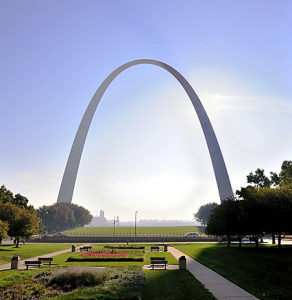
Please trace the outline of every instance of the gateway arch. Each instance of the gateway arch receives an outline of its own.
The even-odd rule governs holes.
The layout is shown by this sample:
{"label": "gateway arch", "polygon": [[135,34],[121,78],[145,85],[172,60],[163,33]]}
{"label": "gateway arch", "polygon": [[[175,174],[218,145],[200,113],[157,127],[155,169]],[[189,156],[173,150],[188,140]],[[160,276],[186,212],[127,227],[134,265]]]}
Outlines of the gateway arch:
{"label": "gateway arch", "polygon": [[194,90],[185,78],[180,73],[170,66],[162,62],[150,59],[139,59],[126,63],[115,70],[105,79],[97,90],[90,102],[85,112],[80,124],[73,143],[65,169],[58,196],[57,203],[64,202],[72,203],[72,199],[77,175],[81,157],[88,131],[92,120],[98,105],[104,93],[114,79],[125,70],[135,65],[148,64],[154,65],[163,68],[175,77],[187,93],[193,105],[199,119],[207,144],[213,167],[221,201],[229,197],[233,198],[233,194],[230,181],[224,160],[214,131],[209,119],[201,102]]}

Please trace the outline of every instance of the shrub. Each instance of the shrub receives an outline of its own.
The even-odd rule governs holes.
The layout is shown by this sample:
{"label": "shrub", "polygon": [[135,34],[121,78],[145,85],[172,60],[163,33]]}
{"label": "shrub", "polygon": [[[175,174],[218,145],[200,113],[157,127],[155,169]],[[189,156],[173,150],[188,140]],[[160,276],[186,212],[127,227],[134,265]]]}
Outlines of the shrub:
{"label": "shrub", "polygon": [[94,286],[102,283],[109,278],[109,271],[104,269],[100,269],[89,267],[73,266],[66,269],[62,268],[57,270],[53,272],[49,281],[49,285],[61,287],[64,290],[70,290],[81,287],[86,286]]}

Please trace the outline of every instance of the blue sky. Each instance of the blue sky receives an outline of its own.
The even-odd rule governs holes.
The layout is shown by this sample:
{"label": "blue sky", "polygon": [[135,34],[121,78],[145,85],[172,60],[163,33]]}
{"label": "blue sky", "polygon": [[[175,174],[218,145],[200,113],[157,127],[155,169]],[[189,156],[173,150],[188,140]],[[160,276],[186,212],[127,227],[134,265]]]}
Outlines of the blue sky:
{"label": "blue sky", "polygon": [[[19,1],[1,1],[0,3],[0,59],[1,65],[0,84],[1,117],[0,182],[13,192],[24,194],[35,207],[55,203],[69,152],[80,121],[91,98],[104,79],[115,69],[128,61],[144,58],[159,60],[171,65],[189,81],[201,100],[217,135],[234,191],[246,185],[246,175],[260,167],[269,172],[279,172],[283,160],[291,160],[292,144],[291,138],[292,118],[292,44],[291,40],[292,1],[169,1],[108,1]],[[134,220],[135,211],[138,211],[138,219],[191,219],[199,207],[209,202],[219,202],[219,196],[206,143],[194,109],[179,83],[167,72],[155,66],[141,65],[130,68],[117,77],[106,92],[97,110],[86,141],[76,183],[73,202],[87,208],[95,215],[104,209],[106,218],[120,217],[121,221]]]}

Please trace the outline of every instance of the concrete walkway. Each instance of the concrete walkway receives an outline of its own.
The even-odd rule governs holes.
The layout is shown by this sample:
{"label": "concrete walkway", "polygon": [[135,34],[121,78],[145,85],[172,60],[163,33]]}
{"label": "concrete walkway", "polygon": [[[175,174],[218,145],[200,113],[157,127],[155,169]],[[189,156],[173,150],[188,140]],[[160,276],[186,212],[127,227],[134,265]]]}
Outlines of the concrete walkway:
{"label": "concrete walkway", "polygon": [[[18,269],[26,269],[25,262],[26,261],[34,261],[38,260],[38,257],[49,257],[57,256],[57,255],[69,252],[71,252],[72,248],[68,249],[55,252],[42,255],[37,256],[37,257],[29,258],[24,260],[20,260],[18,263]],[[7,270],[11,270],[11,263],[6,264],[0,265],[0,271]],[[76,250],[80,248],[81,247],[85,246],[89,246],[91,244],[86,244],[78,247],[76,247]],[[35,268],[33,267],[29,266],[31,267],[29,268]],[[53,265],[53,262],[52,263]]]}
{"label": "concrete walkway", "polygon": [[188,256],[173,247],[168,247],[169,251],[177,260],[181,256],[186,256],[186,266],[187,270],[193,274],[195,278],[201,282],[218,300],[223,300],[227,299],[232,300],[254,300],[258,299],[244,290],[239,287],[218,274],[204,266]]}

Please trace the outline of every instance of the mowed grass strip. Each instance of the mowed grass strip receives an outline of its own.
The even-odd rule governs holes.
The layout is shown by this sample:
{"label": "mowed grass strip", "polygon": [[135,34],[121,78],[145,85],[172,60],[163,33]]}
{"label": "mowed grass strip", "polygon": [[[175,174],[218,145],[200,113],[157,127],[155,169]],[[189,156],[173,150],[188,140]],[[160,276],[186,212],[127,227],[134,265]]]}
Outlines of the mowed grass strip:
{"label": "mowed grass strip", "polygon": [[204,287],[200,282],[196,280],[192,274],[186,270],[146,270],[146,284],[142,296],[142,300],[203,300],[215,300],[216,298],[207,290]]}
{"label": "mowed grass strip", "polygon": [[[200,232],[200,226],[175,226],[171,227],[136,227],[136,235],[173,235],[183,235],[189,232]],[[72,230],[64,231],[66,233],[73,236],[76,235],[94,236],[101,235],[109,235],[113,236],[114,231],[114,227],[83,227],[81,228],[77,228]],[[135,233],[135,227],[115,227],[115,236],[122,235],[129,235],[133,236]]]}
{"label": "mowed grass strip", "polygon": [[19,248],[14,247],[16,246],[12,244],[6,244],[0,245],[0,264],[6,264],[11,262],[11,258],[15,255],[19,255],[21,260],[39,256],[46,254],[55,252],[67,249],[70,249],[72,245],[64,243],[65,244],[59,243],[61,244],[33,244],[27,243],[25,244],[21,244],[20,243]]}
{"label": "mowed grass strip", "polygon": [[205,244],[194,243],[192,244],[179,244],[173,245],[179,250],[221,275],[260,299],[273,299],[292,300],[292,246],[284,246],[281,251],[277,251],[277,246],[267,245],[260,245],[260,249],[255,249],[254,244],[244,244],[242,248],[238,248],[238,244],[234,244],[230,247],[226,247],[226,244]]}

